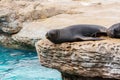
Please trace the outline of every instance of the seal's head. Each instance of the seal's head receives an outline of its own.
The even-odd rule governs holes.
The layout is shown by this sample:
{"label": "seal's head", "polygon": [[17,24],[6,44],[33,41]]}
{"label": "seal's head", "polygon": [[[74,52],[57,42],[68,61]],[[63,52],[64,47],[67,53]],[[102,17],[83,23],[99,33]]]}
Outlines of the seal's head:
{"label": "seal's head", "polygon": [[45,36],[46,36],[47,39],[54,43],[58,43],[58,41],[57,41],[59,37],[59,30],[55,29],[53,30],[51,30],[47,32]]}
{"label": "seal's head", "polygon": [[120,38],[120,23],[119,23],[112,25],[109,29],[108,27],[107,33],[109,37],[116,38]]}

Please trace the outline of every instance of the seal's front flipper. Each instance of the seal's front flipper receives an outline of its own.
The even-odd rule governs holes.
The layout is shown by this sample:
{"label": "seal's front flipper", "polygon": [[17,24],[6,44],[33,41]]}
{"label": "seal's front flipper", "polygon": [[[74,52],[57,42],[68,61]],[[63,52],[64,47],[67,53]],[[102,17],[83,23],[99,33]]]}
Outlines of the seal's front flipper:
{"label": "seal's front flipper", "polygon": [[74,38],[78,41],[95,41],[100,40],[104,40],[104,39],[92,37],[87,37],[81,36],[77,36]]}
{"label": "seal's front flipper", "polygon": [[93,41],[104,40],[104,39],[91,37],[85,37],[81,39],[84,41],[91,41],[89,40]]}

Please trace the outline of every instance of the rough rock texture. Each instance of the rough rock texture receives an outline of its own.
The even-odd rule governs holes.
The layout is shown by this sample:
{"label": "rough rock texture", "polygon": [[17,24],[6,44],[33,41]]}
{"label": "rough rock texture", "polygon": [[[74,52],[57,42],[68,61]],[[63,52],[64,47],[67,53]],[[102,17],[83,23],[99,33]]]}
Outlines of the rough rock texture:
{"label": "rough rock texture", "polygon": [[7,9],[2,9],[1,7],[0,12],[0,30],[5,33],[10,34],[14,34],[20,31],[22,27],[22,23],[18,20],[17,19],[17,15],[14,11]]}
{"label": "rough rock texture", "polygon": [[[47,31],[51,29],[58,28],[66,27],[67,26],[77,24],[95,24],[102,25],[108,27],[115,23],[119,22],[120,20],[120,11],[118,10],[120,7],[120,1],[118,0],[113,1],[97,0],[0,0],[0,33],[1,33],[0,37],[0,41],[1,45],[3,45],[7,47],[21,49],[26,49],[35,50],[35,43],[39,40],[45,38],[44,36]],[[114,17],[113,15],[114,13]]]}
{"label": "rough rock texture", "polygon": [[[120,79],[120,41],[119,39],[115,39],[105,38],[107,40],[97,41],[88,41],[78,42],[70,43],[54,44],[47,40],[43,40],[39,41],[36,45],[36,49],[38,53],[40,60],[41,64],[44,66],[57,69],[58,70],[63,73],[63,75],[67,74],[67,75],[74,75],[73,79],[72,76],[70,80],[76,80],[80,80],[79,76],[92,77],[96,77],[111,78],[116,79]],[[97,80],[99,80],[99,78],[94,79]],[[76,79],[75,78],[75,76],[77,76]],[[109,80],[110,79],[105,79],[107,80]],[[104,79],[100,79],[103,80],[105,80]]]}

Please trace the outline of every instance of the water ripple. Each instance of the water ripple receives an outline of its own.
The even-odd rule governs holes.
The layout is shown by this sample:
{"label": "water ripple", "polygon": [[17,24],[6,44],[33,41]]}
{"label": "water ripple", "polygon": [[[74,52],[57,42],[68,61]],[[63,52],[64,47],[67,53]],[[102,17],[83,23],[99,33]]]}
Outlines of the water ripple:
{"label": "water ripple", "polygon": [[61,77],[60,71],[59,73],[57,70],[46,68],[40,65],[37,55],[37,53],[35,52],[22,51],[18,50],[7,49],[2,47],[0,47],[0,80],[62,80]]}

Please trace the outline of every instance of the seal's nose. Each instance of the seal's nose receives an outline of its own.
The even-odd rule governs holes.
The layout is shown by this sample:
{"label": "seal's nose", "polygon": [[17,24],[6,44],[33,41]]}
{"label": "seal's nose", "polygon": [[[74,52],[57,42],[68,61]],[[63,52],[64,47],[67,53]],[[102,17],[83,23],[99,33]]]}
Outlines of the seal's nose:
{"label": "seal's nose", "polygon": [[49,36],[48,38],[48,34],[47,32],[45,36],[48,40]]}

